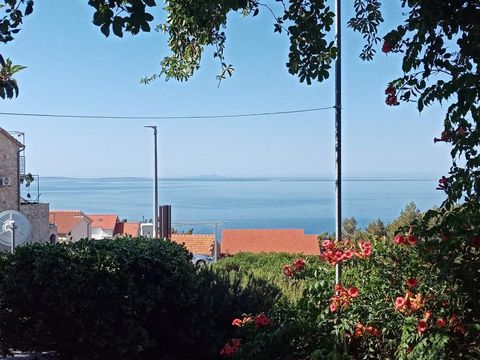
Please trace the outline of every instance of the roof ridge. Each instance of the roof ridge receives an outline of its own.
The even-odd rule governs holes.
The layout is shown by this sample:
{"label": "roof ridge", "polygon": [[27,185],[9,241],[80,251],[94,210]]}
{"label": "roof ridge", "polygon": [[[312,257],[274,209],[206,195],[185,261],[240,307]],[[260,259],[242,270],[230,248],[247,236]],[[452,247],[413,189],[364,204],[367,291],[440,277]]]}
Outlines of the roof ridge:
{"label": "roof ridge", "polygon": [[223,229],[222,231],[266,231],[304,231],[304,229],[298,228],[239,228],[237,229]]}
{"label": "roof ridge", "polygon": [[88,216],[114,216],[118,217],[118,215],[116,214],[88,214]]}

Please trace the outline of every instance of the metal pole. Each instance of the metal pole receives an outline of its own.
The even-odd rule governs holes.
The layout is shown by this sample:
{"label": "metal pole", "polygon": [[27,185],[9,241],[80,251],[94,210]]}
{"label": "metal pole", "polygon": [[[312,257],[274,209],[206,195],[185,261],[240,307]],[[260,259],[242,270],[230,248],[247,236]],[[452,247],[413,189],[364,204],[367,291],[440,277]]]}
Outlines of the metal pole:
{"label": "metal pole", "polygon": [[214,226],[214,262],[218,261],[217,260],[218,245],[217,242],[217,231],[218,231],[217,227],[217,223],[215,223]]}
{"label": "metal pole", "polygon": [[158,205],[158,172],[157,149],[157,126],[144,126],[147,128],[152,128],[154,136],[154,187],[153,218],[153,238],[156,238],[158,235],[158,210],[159,212]]}
{"label": "metal pole", "polygon": [[16,247],[15,240],[15,232],[17,227],[16,226],[14,221],[12,221],[11,226],[11,253],[14,253],[15,251],[15,245]]}
{"label": "metal pole", "polygon": [[[336,34],[337,56],[335,63],[335,142],[336,164],[336,240],[339,241],[342,239],[342,178],[341,167],[341,145],[342,143],[341,130],[342,109],[341,84],[341,23],[342,19],[341,14],[341,0],[335,0],[336,14]],[[341,264],[336,264],[335,279],[335,283],[340,285],[342,272]]]}

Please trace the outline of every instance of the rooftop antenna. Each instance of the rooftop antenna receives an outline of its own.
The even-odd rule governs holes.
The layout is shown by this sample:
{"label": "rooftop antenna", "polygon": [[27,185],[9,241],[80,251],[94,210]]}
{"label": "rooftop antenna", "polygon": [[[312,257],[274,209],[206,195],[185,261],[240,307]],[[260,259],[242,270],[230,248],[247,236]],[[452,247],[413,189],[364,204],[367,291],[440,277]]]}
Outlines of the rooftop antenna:
{"label": "rooftop antenna", "polygon": [[31,233],[32,229],[31,223],[22,213],[15,210],[7,210],[0,213],[0,248],[4,250],[10,250],[11,253],[14,253],[16,247],[26,242]]}

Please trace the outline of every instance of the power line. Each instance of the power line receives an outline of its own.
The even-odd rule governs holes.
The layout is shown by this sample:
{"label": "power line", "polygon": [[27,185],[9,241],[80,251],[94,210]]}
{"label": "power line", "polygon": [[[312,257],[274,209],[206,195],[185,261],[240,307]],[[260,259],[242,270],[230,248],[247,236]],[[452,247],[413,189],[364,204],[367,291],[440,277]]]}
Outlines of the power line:
{"label": "power line", "polygon": [[120,116],[86,115],[64,114],[52,114],[28,113],[0,112],[0,115],[13,116],[34,117],[57,118],[95,119],[115,119],[148,120],[191,119],[216,119],[229,118],[252,117],[266,116],[279,115],[315,112],[324,110],[335,109],[335,106],[331,106],[327,107],[303,109],[281,111],[250,113],[237,114],[203,115],[179,116]]}

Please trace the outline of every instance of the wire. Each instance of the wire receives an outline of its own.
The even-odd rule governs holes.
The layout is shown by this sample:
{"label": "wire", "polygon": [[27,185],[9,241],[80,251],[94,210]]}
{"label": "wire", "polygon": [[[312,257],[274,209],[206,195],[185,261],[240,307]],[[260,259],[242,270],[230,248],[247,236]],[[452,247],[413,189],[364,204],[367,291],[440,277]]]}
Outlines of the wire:
{"label": "wire", "polygon": [[64,118],[91,119],[132,119],[155,120],[182,119],[213,119],[230,118],[249,117],[266,116],[290,114],[313,112],[325,110],[334,109],[335,106],[305,109],[281,111],[252,113],[217,115],[203,115],[181,116],[113,116],[91,115],[56,114],[25,113],[0,112],[0,115],[12,116],[35,117]]}

